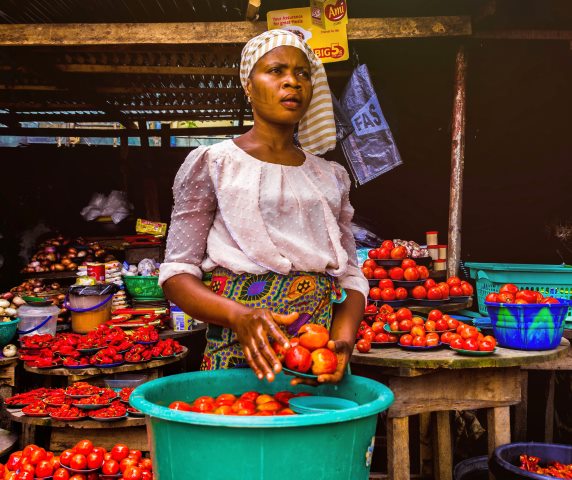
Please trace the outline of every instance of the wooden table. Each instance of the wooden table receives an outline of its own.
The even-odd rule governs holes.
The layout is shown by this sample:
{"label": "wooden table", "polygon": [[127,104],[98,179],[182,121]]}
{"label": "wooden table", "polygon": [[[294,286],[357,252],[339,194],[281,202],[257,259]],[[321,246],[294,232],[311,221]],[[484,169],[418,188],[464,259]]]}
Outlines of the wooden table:
{"label": "wooden table", "polygon": [[93,378],[97,376],[109,375],[119,373],[141,371],[147,371],[150,379],[158,378],[161,374],[161,368],[167,365],[180,361],[188,355],[189,351],[185,346],[182,352],[173,357],[162,359],[152,360],[148,362],[134,364],[132,363],[125,363],[119,366],[111,368],[105,368],[91,367],[83,369],[53,368],[49,369],[39,369],[34,367],[30,367],[24,364],[24,369],[29,372],[41,375],[61,377],[66,376],[68,384]]}
{"label": "wooden table", "polygon": [[395,402],[387,411],[388,475],[393,480],[405,480],[410,478],[410,465],[408,435],[408,416],[436,411],[435,478],[442,480],[452,480],[452,460],[449,419],[449,410],[487,409],[488,431],[488,448],[491,453],[497,446],[510,442],[510,406],[521,402],[521,366],[558,359],[567,355],[571,343],[564,339],[556,350],[538,352],[513,350],[498,347],[495,354],[487,357],[466,357],[445,348],[433,351],[413,352],[394,347],[373,350],[364,354],[355,351],[351,360],[352,373],[382,381],[394,392]]}
{"label": "wooden table", "polygon": [[[87,419],[69,422],[52,420],[48,417],[29,417],[24,415],[20,409],[6,409],[12,421],[22,424],[22,435],[21,442],[22,446],[36,442],[35,435],[37,427],[51,427],[49,449],[58,452],[70,447],[83,438],[88,438],[98,445],[109,449],[120,440],[130,446],[130,448],[148,451],[145,418],[129,417],[123,420],[112,422],[103,422]],[[122,429],[115,434],[112,430]]]}
{"label": "wooden table", "polygon": [[13,357],[7,358],[0,355],[0,396],[3,398],[7,398],[13,394],[13,389],[15,386],[15,368],[17,364],[18,357]]}

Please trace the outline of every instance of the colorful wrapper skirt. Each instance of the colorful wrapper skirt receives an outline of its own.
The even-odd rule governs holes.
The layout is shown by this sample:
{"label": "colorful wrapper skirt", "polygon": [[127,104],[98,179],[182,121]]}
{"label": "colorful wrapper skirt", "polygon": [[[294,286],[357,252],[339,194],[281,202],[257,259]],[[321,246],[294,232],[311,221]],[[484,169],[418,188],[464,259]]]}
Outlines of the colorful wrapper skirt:
{"label": "colorful wrapper skirt", "polygon": [[[268,309],[276,313],[285,314],[297,312],[301,315],[292,325],[280,327],[288,337],[294,336],[302,325],[308,323],[318,323],[330,329],[334,304],[344,300],[345,293],[339,286],[335,278],[325,274],[308,272],[292,272],[288,275],[282,275],[271,272],[259,275],[247,274],[237,275],[225,269],[217,268],[212,273],[210,289],[217,294],[233,300],[252,308]],[[211,370],[246,367],[248,366],[240,344],[233,330],[210,324],[207,331],[207,344],[200,370]]]}

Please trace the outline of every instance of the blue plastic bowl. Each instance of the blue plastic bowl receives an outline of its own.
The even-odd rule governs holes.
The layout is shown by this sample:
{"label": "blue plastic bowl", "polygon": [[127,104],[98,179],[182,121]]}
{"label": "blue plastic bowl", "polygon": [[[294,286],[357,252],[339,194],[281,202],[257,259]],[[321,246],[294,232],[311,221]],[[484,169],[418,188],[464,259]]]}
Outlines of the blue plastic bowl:
{"label": "blue plastic bowl", "polygon": [[490,316],[495,337],[499,346],[523,350],[550,350],[558,347],[562,338],[564,327],[564,323],[571,301],[559,298],[560,304],[513,304],[490,302],[484,302]]}

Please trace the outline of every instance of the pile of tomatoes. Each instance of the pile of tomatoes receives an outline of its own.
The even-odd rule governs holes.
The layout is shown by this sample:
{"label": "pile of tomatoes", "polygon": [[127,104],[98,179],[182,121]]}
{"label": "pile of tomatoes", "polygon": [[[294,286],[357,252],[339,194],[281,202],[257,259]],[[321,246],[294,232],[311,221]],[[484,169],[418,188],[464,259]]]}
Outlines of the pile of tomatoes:
{"label": "pile of tomatoes", "polygon": [[560,304],[559,300],[553,297],[545,297],[541,292],[524,289],[519,289],[516,285],[508,283],[502,286],[498,292],[489,293],[484,300],[487,302],[517,304]]}
{"label": "pile of tomatoes", "polygon": [[285,349],[279,342],[274,342],[272,346],[280,361],[289,369],[297,372],[304,373],[311,371],[313,375],[330,374],[335,372],[337,368],[338,362],[336,354],[331,350],[326,347],[330,339],[329,331],[323,326],[318,324],[305,324],[300,328],[296,337],[290,339],[290,349]]}
{"label": "pile of tomatoes", "polygon": [[307,396],[311,395],[305,392],[295,393],[288,391],[282,391],[273,395],[250,391],[237,396],[229,393],[224,393],[215,398],[210,396],[202,396],[189,403],[182,401],[178,401],[172,402],[169,406],[170,409],[200,413],[205,413],[222,415],[259,416],[288,415],[293,415],[296,413],[289,408],[289,400],[294,397]]}
{"label": "pile of tomatoes", "polygon": [[[377,259],[378,260],[402,260],[409,256],[409,252],[406,246],[401,244],[398,245],[391,240],[386,240],[381,243],[379,248],[372,249],[368,251],[368,257],[373,260]],[[397,243],[405,243],[403,242],[397,241]]]}
{"label": "pile of tomatoes", "polygon": [[89,440],[81,440],[72,448],[63,451],[59,456],[36,445],[28,445],[23,450],[12,453],[5,465],[0,464],[0,478],[7,480],[35,480],[51,478],[55,480],[97,480],[101,479],[132,480],[153,480],[153,474],[152,461],[148,458],[144,458],[141,451],[132,449],[123,444],[115,444],[109,452],[104,448],[96,446]]}

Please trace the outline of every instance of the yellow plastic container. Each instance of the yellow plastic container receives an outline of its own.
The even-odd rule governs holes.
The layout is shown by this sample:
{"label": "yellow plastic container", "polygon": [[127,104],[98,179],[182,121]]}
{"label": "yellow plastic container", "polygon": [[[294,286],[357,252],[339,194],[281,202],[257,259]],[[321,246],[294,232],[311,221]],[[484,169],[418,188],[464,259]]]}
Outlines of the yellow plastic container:
{"label": "yellow plastic container", "polygon": [[87,333],[94,330],[100,325],[111,319],[112,301],[112,297],[116,290],[115,284],[104,284],[102,285],[78,286],[71,286],[66,303],[66,308],[71,311],[72,330],[77,333]]}

